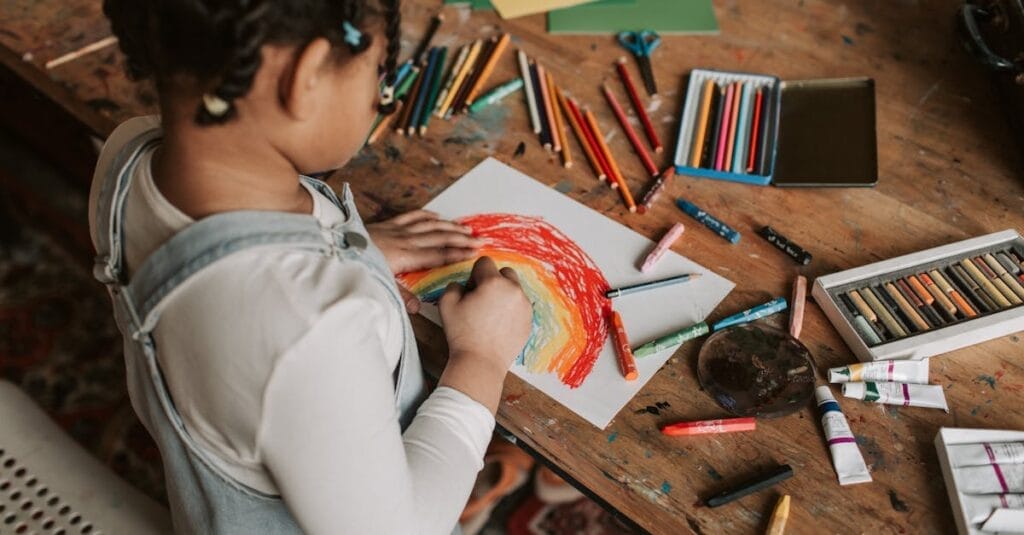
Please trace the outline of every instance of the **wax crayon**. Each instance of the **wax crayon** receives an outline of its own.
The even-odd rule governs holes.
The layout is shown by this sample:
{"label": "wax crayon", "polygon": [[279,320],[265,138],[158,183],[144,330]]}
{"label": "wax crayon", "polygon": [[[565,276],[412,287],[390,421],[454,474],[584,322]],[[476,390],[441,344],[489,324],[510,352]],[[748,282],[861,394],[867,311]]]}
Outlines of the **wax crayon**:
{"label": "wax crayon", "polygon": [[724,223],[705,212],[693,204],[681,198],[677,198],[677,205],[682,211],[702,224],[726,240],[734,244],[739,242],[741,237],[739,233]]}

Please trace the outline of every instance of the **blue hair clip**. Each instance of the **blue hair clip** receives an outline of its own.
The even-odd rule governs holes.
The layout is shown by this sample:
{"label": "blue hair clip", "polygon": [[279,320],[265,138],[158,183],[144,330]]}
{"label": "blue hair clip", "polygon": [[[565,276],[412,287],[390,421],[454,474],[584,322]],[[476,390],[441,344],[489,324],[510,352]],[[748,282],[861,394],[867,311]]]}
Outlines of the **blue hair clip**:
{"label": "blue hair clip", "polygon": [[369,40],[365,38],[364,34],[349,22],[347,21],[343,21],[342,26],[344,33],[344,40],[353,52],[359,52],[365,49],[369,45]]}

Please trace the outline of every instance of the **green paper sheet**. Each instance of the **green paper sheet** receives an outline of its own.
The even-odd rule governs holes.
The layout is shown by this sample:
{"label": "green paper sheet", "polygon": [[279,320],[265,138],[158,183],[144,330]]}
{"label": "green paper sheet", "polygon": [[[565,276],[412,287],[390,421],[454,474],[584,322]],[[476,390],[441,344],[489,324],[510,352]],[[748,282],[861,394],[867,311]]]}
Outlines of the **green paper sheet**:
{"label": "green paper sheet", "polygon": [[653,30],[663,34],[701,34],[718,33],[718,26],[711,0],[634,0],[628,4],[597,2],[597,3],[551,11],[548,15],[548,32],[554,34],[605,34],[644,29]]}

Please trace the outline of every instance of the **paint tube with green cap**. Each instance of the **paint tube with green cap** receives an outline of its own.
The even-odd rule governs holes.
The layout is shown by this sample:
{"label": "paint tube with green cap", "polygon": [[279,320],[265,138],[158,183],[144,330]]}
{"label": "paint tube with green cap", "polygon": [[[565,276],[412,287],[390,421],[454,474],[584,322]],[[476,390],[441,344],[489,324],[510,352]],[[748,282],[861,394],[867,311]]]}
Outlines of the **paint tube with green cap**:
{"label": "paint tube with green cap", "polygon": [[967,522],[971,524],[979,524],[985,522],[992,514],[995,509],[1024,509],[1024,494],[988,494],[986,495],[961,495],[960,499],[964,506],[967,512]]}
{"label": "paint tube with green cap", "polygon": [[893,405],[911,406],[941,409],[948,413],[948,407],[942,387],[937,385],[925,385],[890,382],[851,382],[842,384],[842,392],[845,397]]}
{"label": "paint tube with green cap", "polygon": [[704,335],[709,332],[709,326],[704,322],[699,323],[662,337],[642,345],[633,350],[634,357],[641,358],[655,354],[667,349],[678,346],[686,342]]}
{"label": "paint tube with green cap", "polygon": [[882,381],[921,384],[928,384],[929,363],[927,359],[921,360],[895,360],[860,363],[829,369],[829,383],[839,383],[869,381]]}

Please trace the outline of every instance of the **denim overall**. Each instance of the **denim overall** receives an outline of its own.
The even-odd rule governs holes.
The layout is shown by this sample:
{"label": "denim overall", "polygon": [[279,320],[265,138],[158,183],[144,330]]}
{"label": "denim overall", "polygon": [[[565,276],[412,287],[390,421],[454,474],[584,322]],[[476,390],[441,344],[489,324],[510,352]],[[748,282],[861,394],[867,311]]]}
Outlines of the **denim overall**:
{"label": "denim overall", "polygon": [[164,466],[168,496],[176,533],[224,534],[298,533],[302,531],[280,496],[268,495],[238,482],[211,463],[211,454],[190,437],[167,389],[157,359],[158,344],[152,335],[164,307],[173,306],[173,294],[189,287],[193,275],[205,269],[215,269],[219,260],[254,247],[273,248],[307,252],[311,259],[324,255],[338,262],[358,262],[364,264],[389,293],[403,320],[404,349],[395,373],[395,399],[403,431],[408,426],[426,394],[424,380],[415,339],[395,281],[379,249],[369,241],[366,230],[356,210],[347,183],[340,201],[325,183],[306,177],[301,178],[341,208],[345,221],[326,229],[314,216],[272,212],[242,211],[219,214],[199,220],[171,238],[145,260],[129,280],[124,276],[124,203],[139,157],[160,142],[160,130],[149,130],[129,143],[117,154],[100,188],[96,210],[97,258],[93,275],[107,286],[113,305],[116,322],[123,336],[128,388],[133,407],[159,447]]}

